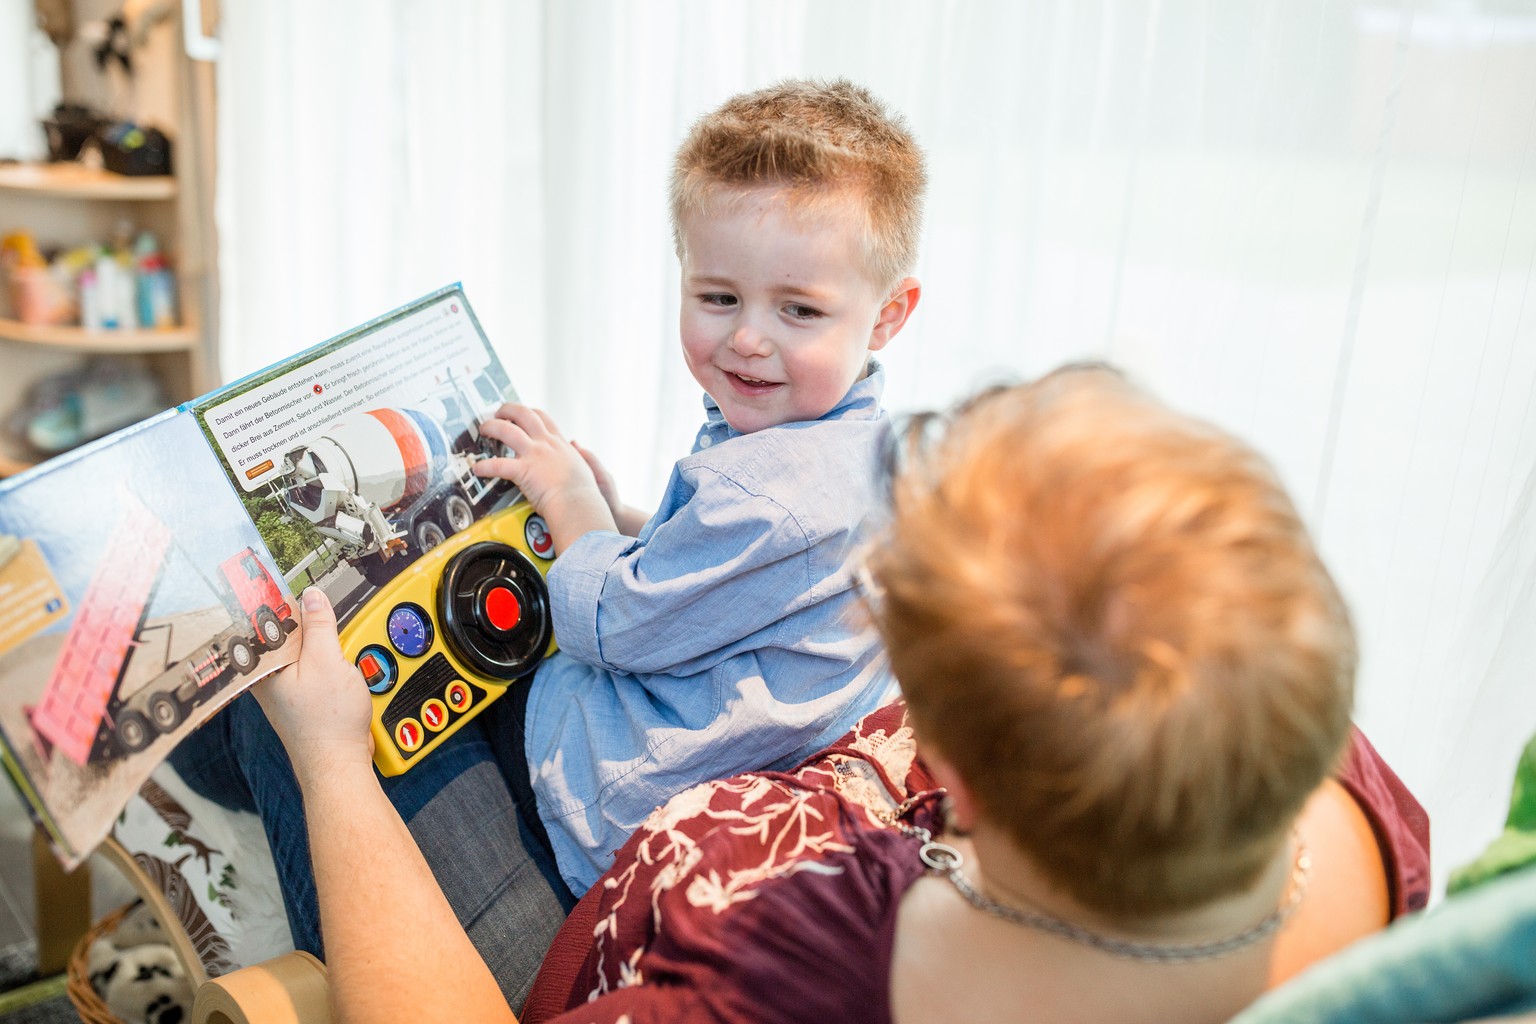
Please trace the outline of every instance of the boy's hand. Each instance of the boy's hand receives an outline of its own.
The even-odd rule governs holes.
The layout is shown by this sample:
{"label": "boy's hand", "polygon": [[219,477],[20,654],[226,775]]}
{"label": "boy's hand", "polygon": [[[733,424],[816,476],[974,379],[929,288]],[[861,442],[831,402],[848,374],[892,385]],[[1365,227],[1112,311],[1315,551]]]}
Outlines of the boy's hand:
{"label": "boy's hand", "polygon": [[301,653],[297,662],[254,685],[252,690],[287,751],[302,789],[315,778],[341,768],[371,763],[373,740],[370,732],[371,703],[359,670],[347,660],[340,649],[335,615],[327,596],[313,585],[302,593]]}
{"label": "boy's hand", "polygon": [[481,434],[505,445],[512,453],[510,457],[484,459],[473,465],[476,476],[497,476],[512,481],[549,524],[557,552],[564,552],[581,535],[592,530],[615,530],[615,519],[592,468],[582,453],[562,435],[546,413],[511,402],[501,407],[493,418],[480,424]]}

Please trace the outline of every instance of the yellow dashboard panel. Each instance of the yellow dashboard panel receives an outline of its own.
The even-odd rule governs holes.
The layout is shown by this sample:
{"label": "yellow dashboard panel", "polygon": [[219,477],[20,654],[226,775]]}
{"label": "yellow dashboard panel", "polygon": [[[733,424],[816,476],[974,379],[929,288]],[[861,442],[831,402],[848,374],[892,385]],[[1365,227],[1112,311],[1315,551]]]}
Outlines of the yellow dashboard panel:
{"label": "yellow dashboard panel", "polygon": [[545,576],[553,560],[553,546],[545,522],[522,500],[482,518],[429,551],[375,593],[341,633],[342,650],[359,668],[373,698],[374,763],[385,777],[402,774],[488,706],[556,649]]}

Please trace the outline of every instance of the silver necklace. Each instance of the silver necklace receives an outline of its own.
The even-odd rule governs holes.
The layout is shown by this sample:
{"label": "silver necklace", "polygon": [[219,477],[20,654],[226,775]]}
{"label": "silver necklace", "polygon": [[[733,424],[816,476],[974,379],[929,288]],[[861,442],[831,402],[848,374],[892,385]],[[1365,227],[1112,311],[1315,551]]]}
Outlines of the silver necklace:
{"label": "silver necklace", "polygon": [[1204,960],[1224,956],[1259,942],[1279,929],[1296,911],[1307,889],[1311,870],[1310,854],[1299,833],[1293,832],[1296,854],[1286,894],[1276,909],[1254,925],[1224,938],[1198,943],[1170,943],[1140,942],[1107,937],[1041,912],[1025,910],[999,902],[977,889],[961,870],[964,858],[954,847],[934,840],[928,829],[902,824],[902,830],[922,840],[919,857],[932,873],[945,877],[971,906],[997,918],[1052,934],[1121,958],[1158,963],[1177,963]]}

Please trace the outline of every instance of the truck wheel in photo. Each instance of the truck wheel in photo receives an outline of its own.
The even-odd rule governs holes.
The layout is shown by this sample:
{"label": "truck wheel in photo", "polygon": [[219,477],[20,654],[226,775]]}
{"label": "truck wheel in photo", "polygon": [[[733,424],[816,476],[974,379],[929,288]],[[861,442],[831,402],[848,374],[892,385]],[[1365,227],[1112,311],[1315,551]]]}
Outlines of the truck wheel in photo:
{"label": "truck wheel in photo", "polygon": [[256,625],[262,641],[268,649],[275,649],[281,645],[286,635],[283,626],[271,612],[264,609],[257,615]]}
{"label": "truck wheel in photo", "polygon": [[143,715],[135,711],[126,711],[117,720],[117,737],[123,748],[129,753],[136,753],[148,746],[152,737],[152,733],[148,722]]}
{"label": "truck wheel in photo", "polygon": [[230,640],[228,652],[231,663],[241,675],[247,674],[255,667],[257,659],[255,652],[250,642],[243,638],[237,637]]}
{"label": "truck wheel in photo", "polygon": [[468,528],[474,521],[474,513],[470,502],[462,495],[455,493],[444,499],[443,506],[444,519],[450,533],[456,533]]}
{"label": "truck wheel in photo", "polygon": [[185,713],[182,705],[172,693],[162,693],[154,696],[148,701],[147,708],[150,720],[159,732],[164,733],[175,729],[183,719]]}
{"label": "truck wheel in photo", "polygon": [[430,519],[422,519],[416,523],[414,530],[414,539],[420,552],[424,553],[431,550],[446,540],[446,535],[441,527],[434,521]]}

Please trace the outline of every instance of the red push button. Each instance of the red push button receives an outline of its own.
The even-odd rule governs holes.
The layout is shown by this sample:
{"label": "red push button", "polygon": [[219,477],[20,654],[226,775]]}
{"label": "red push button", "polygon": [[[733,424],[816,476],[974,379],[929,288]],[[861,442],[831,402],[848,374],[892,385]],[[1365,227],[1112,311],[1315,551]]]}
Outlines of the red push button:
{"label": "red push button", "polygon": [[392,690],[397,681],[397,668],[393,657],[378,644],[370,644],[361,651],[355,661],[367,687],[373,694],[383,694]]}
{"label": "red push button", "polygon": [[468,685],[461,680],[456,680],[447,686],[445,693],[446,705],[456,712],[463,712],[469,707],[472,701],[472,693]]}
{"label": "red push button", "polygon": [[498,586],[489,590],[485,598],[484,608],[487,621],[495,629],[504,632],[514,629],[519,622],[521,613],[520,605],[514,593],[506,587]]}
{"label": "red push button", "polygon": [[421,719],[426,728],[434,732],[441,731],[446,725],[448,721],[447,709],[442,701],[435,699],[428,699],[421,708]]}
{"label": "red push button", "polygon": [[402,751],[409,753],[419,749],[425,738],[421,725],[414,718],[406,718],[397,725],[394,731],[394,736],[396,743]]}

